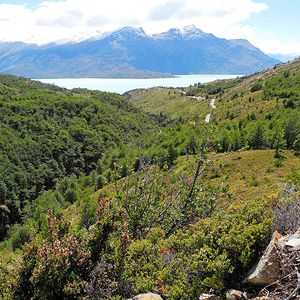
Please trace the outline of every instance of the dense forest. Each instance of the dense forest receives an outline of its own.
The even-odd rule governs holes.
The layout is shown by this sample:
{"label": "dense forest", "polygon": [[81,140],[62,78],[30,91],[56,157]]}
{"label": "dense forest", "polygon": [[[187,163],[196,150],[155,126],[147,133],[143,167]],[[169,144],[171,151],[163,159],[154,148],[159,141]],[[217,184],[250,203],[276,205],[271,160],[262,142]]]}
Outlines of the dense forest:
{"label": "dense forest", "polygon": [[27,206],[42,193],[55,187],[63,177],[72,175],[78,177],[89,174],[96,169],[98,163],[106,152],[125,144],[129,146],[136,141],[137,137],[148,134],[156,127],[151,119],[123,99],[118,95],[80,90],[67,91],[50,85],[44,86],[36,82],[10,76],[1,75],[1,109],[0,117],[1,143],[1,177],[0,188],[1,206],[4,214],[1,220],[1,237],[6,231],[6,225],[21,221],[22,210]]}
{"label": "dense forest", "polygon": [[[198,299],[201,292],[212,290],[223,296],[227,289],[242,287],[242,279],[267,245],[272,231],[279,228],[276,212],[286,200],[298,201],[297,189],[288,188],[300,184],[299,164],[300,140],[300,63],[296,60],[253,75],[205,84],[197,83],[184,89],[158,88],[134,91],[124,96],[83,89],[68,90],[24,78],[6,75],[0,75],[0,161],[0,294],[2,299],[128,299],[137,293],[156,292],[166,299]],[[292,227],[280,226],[283,234],[292,232],[300,226],[296,216]],[[217,107],[212,111],[209,104],[214,98]],[[205,122],[205,116],[211,112],[211,122]],[[278,187],[279,183],[285,183],[284,189]]]}

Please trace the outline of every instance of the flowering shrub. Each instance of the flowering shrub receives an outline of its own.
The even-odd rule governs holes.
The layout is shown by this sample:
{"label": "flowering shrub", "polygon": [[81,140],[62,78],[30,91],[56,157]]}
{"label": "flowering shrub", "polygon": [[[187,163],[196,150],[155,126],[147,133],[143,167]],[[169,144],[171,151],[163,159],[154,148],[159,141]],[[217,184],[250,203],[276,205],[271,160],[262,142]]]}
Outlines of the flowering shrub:
{"label": "flowering shrub", "polygon": [[[99,203],[99,208],[96,222],[91,228],[87,235],[83,231],[73,234],[71,230],[71,224],[63,218],[59,219],[53,216],[51,209],[47,217],[48,230],[43,236],[33,235],[30,242],[24,245],[22,257],[19,268],[15,270],[17,275],[12,281],[10,287],[10,299],[84,299],[98,299],[111,298],[118,294],[128,294],[132,289],[122,283],[122,277],[128,250],[131,240],[124,217],[124,212],[102,198]],[[5,272],[9,272],[9,268],[4,268]],[[0,285],[2,279],[0,276]]]}
{"label": "flowering shrub", "polygon": [[2,254],[0,258],[0,299],[3,300],[7,300],[11,299],[11,294],[10,296],[12,285],[13,287],[13,280],[15,276],[15,269],[18,264],[18,257],[13,256],[9,257],[7,257],[1,253]]}
{"label": "flowering shrub", "polygon": [[90,252],[85,248],[86,243],[84,237],[75,236],[70,233],[70,223],[63,218],[59,219],[52,216],[51,209],[47,217],[48,223],[48,232],[44,238],[40,238],[36,235],[32,237],[31,241],[23,247],[23,254],[21,262],[12,290],[12,298],[17,299],[75,299],[84,294],[87,284],[87,280],[90,269]]}
{"label": "flowering shrub", "polygon": [[88,299],[113,299],[119,295],[125,298],[132,296],[133,290],[133,283],[126,280],[123,275],[125,266],[127,262],[129,247],[132,241],[128,228],[128,224],[125,218],[125,210],[120,208],[113,202],[106,199],[99,199],[99,208],[97,214],[97,221],[91,228],[88,241],[88,246],[91,252],[91,259],[93,267],[89,277],[90,279],[87,289]]}

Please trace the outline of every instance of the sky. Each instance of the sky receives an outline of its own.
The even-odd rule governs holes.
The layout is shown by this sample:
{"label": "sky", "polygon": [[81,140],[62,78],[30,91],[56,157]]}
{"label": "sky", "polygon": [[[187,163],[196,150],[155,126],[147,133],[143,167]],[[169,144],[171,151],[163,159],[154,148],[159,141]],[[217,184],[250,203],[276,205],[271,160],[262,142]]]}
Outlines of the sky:
{"label": "sky", "polygon": [[0,41],[19,41],[43,44],[53,41],[69,39],[76,37],[84,38],[115,30],[125,26],[142,27],[147,34],[159,33],[167,31],[171,28],[182,28],[188,25],[194,25],[207,33],[211,33],[220,38],[232,39],[237,38],[247,39],[255,46],[259,48],[264,52],[275,57],[281,56],[287,59],[300,56],[300,20],[299,16],[300,6],[300,0],[172,0],[50,0],[46,1],[38,0],[0,0]]}

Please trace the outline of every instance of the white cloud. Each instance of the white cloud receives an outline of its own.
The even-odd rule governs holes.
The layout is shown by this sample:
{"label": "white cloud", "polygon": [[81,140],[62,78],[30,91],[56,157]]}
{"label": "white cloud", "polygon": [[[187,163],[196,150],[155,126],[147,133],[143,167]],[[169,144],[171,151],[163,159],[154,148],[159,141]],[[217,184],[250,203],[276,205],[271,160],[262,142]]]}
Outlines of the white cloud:
{"label": "white cloud", "polygon": [[271,54],[280,54],[289,56],[293,57],[300,56],[300,43],[295,41],[294,39],[291,39],[284,43],[274,39],[270,40],[260,39],[253,39],[252,43],[262,50],[263,52]]}
{"label": "white cloud", "polygon": [[38,7],[31,11],[24,5],[16,5],[0,4],[0,40],[16,40],[31,41],[41,43],[69,37],[82,33],[94,34],[98,31],[104,32],[128,25],[132,26],[143,27],[148,34],[166,31],[170,28],[181,27],[192,24],[206,32],[212,33],[220,37],[230,38],[237,37],[248,37],[255,34],[255,29],[239,24],[253,14],[267,9],[267,5],[263,3],[257,3],[250,0],[155,0],[148,1],[132,0],[61,0],[54,2],[42,2]]}
{"label": "white cloud", "polygon": [[[146,32],[160,32],[172,27],[182,27],[189,24],[193,24],[197,27],[207,32],[212,33],[218,36],[230,38],[236,35],[232,28],[235,28],[237,33],[241,28],[239,23],[249,18],[252,14],[268,9],[267,5],[263,3],[256,3],[250,0],[212,0],[208,1],[190,0],[178,0],[176,1],[168,1],[156,6],[154,9],[150,11],[150,18],[145,22],[143,26]],[[154,11],[156,14],[156,21],[153,15]],[[167,9],[168,5],[171,6],[169,10]]]}
{"label": "white cloud", "polygon": [[155,21],[153,22],[160,21],[164,20],[163,21],[171,19],[174,16],[178,15],[184,8],[186,4],[186,0],[174,0],[172,1],[168,1],[155,7],[152,9],[150,11],[147,18],[150,21]]}
{"label": "white cloud", "polygon": [[0,35],[1,39],[6,40],[23,40],[24,34],[27,34],[26,31],[32,31],[33,23],[31,17],[31,12],[21,5],[2,4],[0,7]]}

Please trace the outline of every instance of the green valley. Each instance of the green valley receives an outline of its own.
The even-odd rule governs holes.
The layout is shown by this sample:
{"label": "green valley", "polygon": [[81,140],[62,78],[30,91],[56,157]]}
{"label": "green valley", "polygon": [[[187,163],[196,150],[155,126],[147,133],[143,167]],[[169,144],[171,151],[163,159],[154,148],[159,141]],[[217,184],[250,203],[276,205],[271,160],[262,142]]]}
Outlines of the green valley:
{"label": "green valley", "polygon": [[[300,182],[300,58],[251,75],[181,88],[155,88],[130,91],[121,95],[83,89],[69,90],[19,77],[0,74],[0,234],[0,294],[2,299],[128,299],[139,293],[154,292],[166,299],[199,299],[200,294],[211,290],[223,297],[229,288],[248,289],[257,294],[260,288],[245,286],[242,280],[266,247],[274,230],[279,230],[276,212],[286,202],[299,201],[298,186]],[[299,228],[299,207],[292,227],[281,226],[282,234],[292,233]],[[209,124],[204,120],[209,112],[211,116]],[[216,107],[212,109],[210,104],[214,98]]]}

